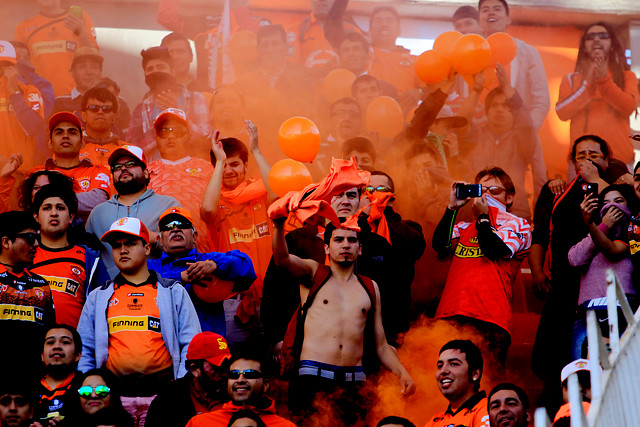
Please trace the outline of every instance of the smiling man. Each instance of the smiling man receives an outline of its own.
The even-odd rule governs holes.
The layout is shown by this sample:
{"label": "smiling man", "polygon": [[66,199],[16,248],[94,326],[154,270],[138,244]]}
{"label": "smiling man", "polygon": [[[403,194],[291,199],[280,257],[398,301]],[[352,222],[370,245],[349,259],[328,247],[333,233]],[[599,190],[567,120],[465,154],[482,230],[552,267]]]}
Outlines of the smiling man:
{"label": "smiling man", "polygon": [[486,392],[480,391],[480,382],[483,371],[483,359],[479,348],[469,340],[451,340],[441,348],[437,364],[436,378],[438,387],[443,396],[450,402],[446,411],[435,415],[427,423],[424,427],[441,427],[457,425],[463,425],[469,427],[489,427],[489,417],[487,411],[487,405]]}
{"label": "smiling man", "polygon": [[275,414],[276,405],[275,401],[265,395],[270,385],[264,375],[262,362],[254,356],[245,354],[235,356],[231,359],[231,363],[227,376],[227,392],[231,400],[223,405],[221,409],[213,412],[197,415],[188,422],[187,427],[226,427],[233,414],[244,409],[255,411],[259,414],[260,418],[267,426],[282,427],[291,427],[296,425],[291,422]]}
{"label": "smiling man", "polygon": [[531,415],[528,397],[522,388],[514,384],[508,383],[501,383],[492,389],[488,397],[488,409],[491,427],[527,427],[532,418]]}
{"label": "smiling man", "polygon": [[119,272],[114,278],[90,294],[83,309],[78,328],[83,342],[83,350],[79,367],[84,373],[90,369],[104,367],[116,375],[119,379],[123,392],[121,399],[124,407],[139,425],[143,426],[149,406],[159,389],[186,374],[186,358],[188,345],[194,336],[201,331],[195,310],[187,293],[180,283],[169,279],[165,279],[147,267],[147,259],[150,253],[149,230],[138,218],[124,217],[114,222],[108,231],[102,235],[101,240],[110,243],[115,264]]}

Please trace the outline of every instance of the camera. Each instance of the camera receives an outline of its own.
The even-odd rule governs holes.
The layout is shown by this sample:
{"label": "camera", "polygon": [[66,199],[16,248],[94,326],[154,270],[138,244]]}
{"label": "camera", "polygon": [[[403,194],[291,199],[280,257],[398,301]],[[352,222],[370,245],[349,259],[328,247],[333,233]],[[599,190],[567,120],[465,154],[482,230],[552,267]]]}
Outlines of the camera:
{"label": "camera", "polygon": [[460,184],[456,186],[456,198],[460,200],[464,200],[468,198],[477,198],[482,196],[482,188],[481,184]]}
{"label": "camera", "polygon": [[586,183],[583,187],[584,192],[587,196],[587,198],[596,197],[598,196],[598,184],[596,183]]}

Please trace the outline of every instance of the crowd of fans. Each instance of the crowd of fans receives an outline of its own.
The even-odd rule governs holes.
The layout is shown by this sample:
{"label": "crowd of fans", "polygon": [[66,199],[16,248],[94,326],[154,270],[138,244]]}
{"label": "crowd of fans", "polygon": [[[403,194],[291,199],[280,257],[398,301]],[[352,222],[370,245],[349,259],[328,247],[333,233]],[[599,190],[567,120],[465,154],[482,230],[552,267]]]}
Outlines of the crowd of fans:
{"label": "crowd of fans", "polygon": [[[142,73],[149,92],[130,110],[115,80],[102,75],[103,62],[92,19],[81,6],[62,7],[61,0],[38,0],[39,13],[17,24],[14,41],[0,41],[0,283],[0,329],[6,345],[0,353],[0,426],[242,426],[343,425],[414,426],[401,412],[373,421],[370,411],[383,396],[364,396],[385,370],[396,376],[397,392],[408,400],[416,390],[417,368],[402,364],[402,338],[419,314],[472,331],[474,340],[443,336],[436,367],[436,383],[449,405],[441,414],[423,414],[428,426],[527,426],[532,420],[528,396],[520,386],[502,381],[487,394],[481,389],[482,372],[489,369],[503,381],[513,329],[512,294],[524,261],[530,266],[534,292],[545,301],[529,367],[519,366],[518,378],[532,370],[545,384],[538,403],[556,415],[555,425],[567,425],[566,377],[578,372],[586,408],[590,399],[587,356],[586,311],[595,310],[607,336],[605,271],[613,267],[633,309],[638,307],[640,224],[640,163],[635,165],[628,117],[638,106],[638,79],[628,68],[619,36],[605,21],[586,26],[580,41],[574,72],[563,78],[555,107],[559,119],[570,121],[571,139],[567,180],[548,179],[538,132],[550,108],[551,98],[541,57],[534,47],[516,38],[517,53],[511,64],[497,66],[492,84],[482,71],[466,80],[452,72],[441,84],[420,83],[414,69],[415,57],[397,43],[402,22],[395,8],[381,5],[370,12],[368,32],[359,28],[349,15],[348,0],[310,0],[310,15],[289,28],[254,15],[247,6],[233,8],[229,19],[181,14],[181,0],[161,0],[156,19],[172,33],[141,52]],[[284,157],[276,142],[280,123],[297,115],[317,122],[322,138],[317,158],[308,167],[316,184],[279,198],[268,184],[272,163]],[[451,23],[462,34],[508,32],[510,18],[507,0],[484,0],[457,9]],[[402,131],[390,136],[367,125],[368,107],[380,96],[393,98],[406,117]],[[354,74],[350,95],[332,99],[323,85],[328,74],[338,68]],[[439,284],[432,304],[412,302],[412,289],[423,274]],[[231,55],[222,42],[231,33]],[[197,57],[197,73],[191,76],[190,65]]]}

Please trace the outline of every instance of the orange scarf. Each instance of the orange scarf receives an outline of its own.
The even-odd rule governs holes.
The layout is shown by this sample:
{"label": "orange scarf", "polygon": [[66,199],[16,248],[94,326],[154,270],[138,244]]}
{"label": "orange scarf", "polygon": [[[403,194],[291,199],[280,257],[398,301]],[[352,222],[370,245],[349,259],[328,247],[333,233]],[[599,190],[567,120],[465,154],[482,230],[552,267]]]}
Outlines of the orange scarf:
{"label": "orange scarf", "polygon": [[[374,191],[372,194],[367,194],[368,199],[369,197],[371,207],[368,219],[368,222],[373,232],[383,237],[391,244],[391,237],[387,221],[384,212],[391,198],[395,197],[394,193]],[[360,215],[366,208],[358,210],[360,211],[354,216],[359,217]]]}

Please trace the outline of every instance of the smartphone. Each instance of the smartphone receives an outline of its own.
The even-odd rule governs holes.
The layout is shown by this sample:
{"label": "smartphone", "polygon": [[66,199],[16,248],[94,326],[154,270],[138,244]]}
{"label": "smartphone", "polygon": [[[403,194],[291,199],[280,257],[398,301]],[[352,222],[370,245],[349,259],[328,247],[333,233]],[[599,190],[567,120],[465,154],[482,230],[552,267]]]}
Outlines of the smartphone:
{"label": "smartphone", "polygon": [[456,198],[460,200],[464,200],[468,198],[477,198],[482,196],[482,188],[481,184],[460,184],[456,186]]}
{"label": "smartphone", "polygon": [[76,6],[72,5],[71,7],[70,5],[69,12],[72,16],[73,15],[78,18],[82,18],[83,12],[83,8],[80,6]]}
{"label": "smartphone", "polygon": [[584,191],[587,196],[587,198],[596,197],[597,199],[598,195],[598,184],[596,183],[586,183],[584,186]]}

